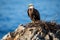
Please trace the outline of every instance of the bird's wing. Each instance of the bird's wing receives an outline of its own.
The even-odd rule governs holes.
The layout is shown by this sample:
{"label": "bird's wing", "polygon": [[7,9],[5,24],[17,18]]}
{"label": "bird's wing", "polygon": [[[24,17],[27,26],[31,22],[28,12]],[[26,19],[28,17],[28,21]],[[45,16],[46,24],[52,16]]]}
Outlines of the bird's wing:
{"label": "bird's wing", "polygon": [[29,17],[29,8],[27,11]]}
{"label": "bird's wing", "polygon": [[35,11],[35,16],[40,18],[40,14],[39,14],[38,10],[34,9],[35,10],[34,13]]}

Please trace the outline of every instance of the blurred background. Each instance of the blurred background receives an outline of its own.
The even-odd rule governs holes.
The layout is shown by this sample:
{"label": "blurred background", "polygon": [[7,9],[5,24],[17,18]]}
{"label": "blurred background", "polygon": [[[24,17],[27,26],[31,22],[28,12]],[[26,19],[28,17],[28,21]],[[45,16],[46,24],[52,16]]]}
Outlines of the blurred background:
{"label": "blurred background", "polygon": [[32,3],[33,5],[34,3],[35,8],[39,11],[41,18],[41,20],[48,21],[52,21],[56,22],[60,24],[60,0],[0,0],[0,40],[6,33],[14,31],[18,26],[20,24],[26,24],[30,22],[31,22],[31,21],[27,14],[28,4]]}

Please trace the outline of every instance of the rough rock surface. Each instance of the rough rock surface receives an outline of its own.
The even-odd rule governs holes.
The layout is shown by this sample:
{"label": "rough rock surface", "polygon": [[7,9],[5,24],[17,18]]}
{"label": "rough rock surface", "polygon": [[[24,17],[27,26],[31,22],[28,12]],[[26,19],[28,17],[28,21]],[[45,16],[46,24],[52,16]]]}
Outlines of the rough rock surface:
{"label": "rough rock surface", "polygon": [[41,21],[40,23],[40,21],[36,23],[29,23],[25,25],[19,25],[19,26],[14,32],[10,32],[3,37],[2,40],[60,40],[60,25],[52,22],[43,22]]}

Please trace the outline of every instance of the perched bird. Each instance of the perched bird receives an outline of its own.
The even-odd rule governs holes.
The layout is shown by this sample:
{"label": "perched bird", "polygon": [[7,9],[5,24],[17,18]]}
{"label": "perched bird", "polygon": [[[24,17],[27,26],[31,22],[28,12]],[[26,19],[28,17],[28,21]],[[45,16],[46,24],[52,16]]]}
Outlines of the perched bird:
{"label": "perched bird", "polygon": [[32,21],[33,23],[40,20],[40,15],[37,9],[35,9],[33,4],[29,4],[28,10],[27,11],[28,15]]}

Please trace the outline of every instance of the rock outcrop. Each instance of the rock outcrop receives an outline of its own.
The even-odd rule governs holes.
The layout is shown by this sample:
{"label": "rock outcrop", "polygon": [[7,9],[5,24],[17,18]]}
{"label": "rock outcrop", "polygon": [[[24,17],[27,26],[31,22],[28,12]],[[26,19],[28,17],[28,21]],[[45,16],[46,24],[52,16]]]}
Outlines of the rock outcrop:
{"label": "rock outcrop", "polygon": [[19,25],[19,26],[14,32],[10,32],[3,37],[2,40],[60,40],[60,25],[52,22],[44,22],[40,21],[36,23],[29,23],[25,25]]}

